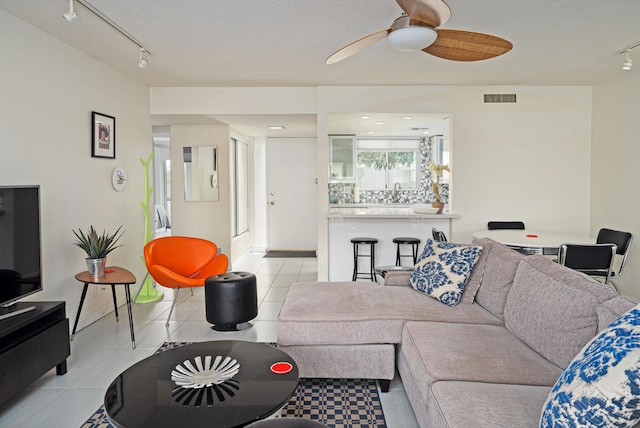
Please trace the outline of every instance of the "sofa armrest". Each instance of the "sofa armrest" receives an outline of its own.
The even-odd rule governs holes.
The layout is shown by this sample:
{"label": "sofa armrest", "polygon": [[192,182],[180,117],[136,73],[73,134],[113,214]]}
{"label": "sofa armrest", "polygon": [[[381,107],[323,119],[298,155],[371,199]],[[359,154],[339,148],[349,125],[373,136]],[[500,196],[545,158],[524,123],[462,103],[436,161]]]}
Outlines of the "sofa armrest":
{"label": "sofa armrest", "polygon": [[410,281],[411,271],[390,271],[385,275],[384,282],[384,286],[409,286]]}

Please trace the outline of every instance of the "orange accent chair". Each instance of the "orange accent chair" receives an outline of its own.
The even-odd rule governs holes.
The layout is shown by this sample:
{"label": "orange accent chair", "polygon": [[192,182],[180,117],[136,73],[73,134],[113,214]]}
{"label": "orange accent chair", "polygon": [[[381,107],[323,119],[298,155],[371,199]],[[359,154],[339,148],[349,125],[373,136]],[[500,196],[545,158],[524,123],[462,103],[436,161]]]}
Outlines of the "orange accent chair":
{"label": "orange accent chair", "polygon": [[217,245],[210,241],[198,238],[178,236],[169,236],[155,239],[147,243],[144,248],[144,257],[147,269],[152,278],[159,284],[165,287],[174,289],[174,300],[166,323],[167,327],[178,298],[179,289],[204,286],[205,281],[208,277],[226,272],[228,267],[228,257],[224,254],[217,255]]}

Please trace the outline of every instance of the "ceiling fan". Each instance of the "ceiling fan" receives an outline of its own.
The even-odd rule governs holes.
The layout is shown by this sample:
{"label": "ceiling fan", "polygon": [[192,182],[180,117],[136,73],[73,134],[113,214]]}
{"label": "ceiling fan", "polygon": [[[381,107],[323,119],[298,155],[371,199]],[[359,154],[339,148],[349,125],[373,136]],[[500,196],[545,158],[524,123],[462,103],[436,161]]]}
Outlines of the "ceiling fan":
{"label": "ceiling fan", "polygon": [[326,63],[333,64],[343,60],[385,38],[398,50],[407,51],[421,50],[429,54],[445,59],[457,61],[477,61],[492,58],[506,53],[512,49],[513,45],[507,40],[487,34],[458,30],[443,29],[437,28],[449,20],[451,13],[449,6],[442,0],[395,0],[405,13],[396,19],[390,27],[368,35],[340,49],[327,58]]}

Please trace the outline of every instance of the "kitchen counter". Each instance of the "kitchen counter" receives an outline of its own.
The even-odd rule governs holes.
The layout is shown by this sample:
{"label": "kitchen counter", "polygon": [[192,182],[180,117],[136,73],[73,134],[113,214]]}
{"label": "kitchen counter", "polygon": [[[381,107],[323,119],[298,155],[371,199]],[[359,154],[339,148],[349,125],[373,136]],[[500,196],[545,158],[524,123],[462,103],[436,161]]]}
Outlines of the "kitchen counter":
{"label": "kitchen counter", "polygon": [[[452,225],[452,220],[460,216],[452,213],[436,214],[413,213],[410,205],[367,205],[343,204],[329,206],[326,217],[328,222],[329,240],[328,254],[329,258],[329,281],[350,281],[353,269],[353,247],[349,239],[356,237],[370,237],[378,239],[376,246],[376,266],[395,265],[396,245],[392,242],[394,237],[414,237],[421,240],[419,247],[421,251],[427,239],[432,238],[432,227],[442,230],[447,237],[451,237]],[[403,248],[403,254],[407,252],[408,248]]]}
{"label": "kitchen counter", "polygon": [[327,213],[327,218],[333,218],[337,219],[342,218],[408,218],[417,219],[421,218],[426,219],[447,219],[458,218],[459,214],[445,212],[441,214],[431,214],[417,213],[413,212],[410,206],[392,205],[367,206],[347,205],[340,205],[338,206],[330,206]]}

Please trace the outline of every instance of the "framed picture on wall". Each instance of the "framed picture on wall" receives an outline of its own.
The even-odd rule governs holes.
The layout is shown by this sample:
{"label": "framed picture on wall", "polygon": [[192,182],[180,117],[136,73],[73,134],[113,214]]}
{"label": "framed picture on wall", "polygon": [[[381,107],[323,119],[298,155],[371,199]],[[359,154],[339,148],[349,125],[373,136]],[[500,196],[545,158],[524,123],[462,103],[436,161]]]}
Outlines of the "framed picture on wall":
{"label": "framed picture on wall", "polygon": [[92,112],[92,137],[91,156],[94,157],[115,159],[116,128],[115,117],[96,112]]}

